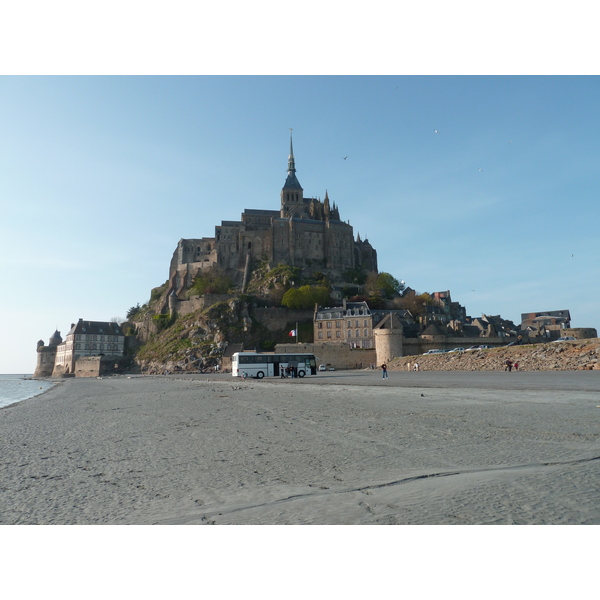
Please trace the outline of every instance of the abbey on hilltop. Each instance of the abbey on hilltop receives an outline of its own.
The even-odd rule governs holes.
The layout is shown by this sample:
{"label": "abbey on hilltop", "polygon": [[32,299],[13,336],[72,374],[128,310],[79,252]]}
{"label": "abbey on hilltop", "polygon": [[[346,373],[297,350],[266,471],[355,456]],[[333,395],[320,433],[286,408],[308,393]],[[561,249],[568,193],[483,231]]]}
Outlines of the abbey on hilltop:
{"label": "abbey on hilltop", "polygon": [[304,197],[302,187],[297,179],[291,134],[288,174],[280,195],[280,210],[245,209],[239,221],[222,221],[220,226],[216,226],[214,238],[180,239],[171,261],[169,276],[169,292],[177,295],[191,286],[196,276],[201,270],[218,266],[237,284],[244,288],[253,262],[266,260],[269,266],[274,267],[281,263],[301,268],[306,275],[318,270],[329,276],[332,281],[341,281],[343,272],[356,268],[377,272],[377,254],[366,238],[363,242],[359,234],[355,240],[352,226],[340,220],[339,210],[335,203],[331,204],[327,191],[324,200]]}

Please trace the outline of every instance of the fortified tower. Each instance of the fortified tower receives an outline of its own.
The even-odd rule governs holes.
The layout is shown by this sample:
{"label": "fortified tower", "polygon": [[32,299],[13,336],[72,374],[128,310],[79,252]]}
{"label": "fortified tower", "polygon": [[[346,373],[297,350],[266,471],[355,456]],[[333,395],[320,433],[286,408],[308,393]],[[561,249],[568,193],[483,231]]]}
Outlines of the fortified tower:
{"label": "fortified tower", "polygon": [[33,377],[51,377],[55,364],[55,360],[58,346],[63,341],[59,331],[57,329],[51,337],[50,337],[48,346],[45,346],[43,341],[39,340],[37,344],[37,364]]}
{"label": "fortified tower", "polygon": [[379,322],[373,329],[377,360],[378,365],[388,363],[395,357],[399,357],[403,355],[403,327],[399,317],[395,313],[390,313]]}

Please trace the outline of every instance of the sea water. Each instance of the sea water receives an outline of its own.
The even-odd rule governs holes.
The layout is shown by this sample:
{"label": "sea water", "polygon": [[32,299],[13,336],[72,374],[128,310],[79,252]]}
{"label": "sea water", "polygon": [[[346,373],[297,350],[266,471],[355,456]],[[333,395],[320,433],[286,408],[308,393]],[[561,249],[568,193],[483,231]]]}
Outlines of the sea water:
{"label": "sea water", "polygon": [[17,375],[0,375],[0,408],[37,395],[47,390],[54,385],[52,382],[31,379],[31,375],[23,374]]}

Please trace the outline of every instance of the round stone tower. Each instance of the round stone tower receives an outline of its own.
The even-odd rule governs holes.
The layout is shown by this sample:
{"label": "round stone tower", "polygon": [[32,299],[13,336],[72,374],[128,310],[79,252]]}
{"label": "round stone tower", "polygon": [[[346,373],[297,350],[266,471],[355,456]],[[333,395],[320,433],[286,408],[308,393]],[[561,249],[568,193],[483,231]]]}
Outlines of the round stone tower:
{"label": "round stone tower", "polygon": [[402,356],[403,346],[403,327],[398,317],[394,314],[389,314],[373,328],[377,363],[378,366],[389,363],[393,358]]}
{"label": "round stone tower", "polygon": [[49,341],[49,345],[45,346],[43,341],[39,340],[37,344],[37,364],[33,377],[50,377],[54,369],[57,349],[58,345],[63,342],[59,332],[57,329]]}
{"label": "round stone tower", "polygon": [[175,288],[168,297],[168,304],[170,317],[173,318],[177,311],[179,301],[176,293],[175,292]]}

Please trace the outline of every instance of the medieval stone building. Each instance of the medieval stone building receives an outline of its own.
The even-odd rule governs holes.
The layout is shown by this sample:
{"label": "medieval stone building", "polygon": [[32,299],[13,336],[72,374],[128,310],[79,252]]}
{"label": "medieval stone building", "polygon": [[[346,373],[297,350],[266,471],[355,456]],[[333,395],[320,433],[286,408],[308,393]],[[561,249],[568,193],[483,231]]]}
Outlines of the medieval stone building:
{"label": "medieval stone building", "polygon": [[[84,376],[100,375],[104,372],[111,371],[115,362],[123,358],[124,354],[125,337],[121,328],[117,323],[109,322],[85,321],[81,318],[77,323],[72,324],[64,342],[57,330],[50,339],[47,347],[41,339],[37,345],[38,359],[34,377],[41,377],[71,375],[76,375],[78,370],[87,372]],[[83,368],[77,364],[83,359],[88,359],[88,363]],[[90,368],[89,361],[93,358],[97,359],[96,364]]]}
{"label": "medieval stone building", "polygon": [[195,277],[201,270],[218,266],[238,285],[244,285],[253,263],[264,260],[272,267],[283,264],[301,268],[304,274],[320,271],[329,276],[332,281],[341,281],[343,272],[356,268],[377,272],[377,254],[366,238],[363,242],[358,235],[355,241],[352,225],[340,220],[339,210],[326,191],[324,200],[304,197],[303,190],[297,178],[291,137],[288,161],[288,174],[280,195],[280,210],[245,209],[239,221],[222,221],[220,226],[215,226],[215,237],[196,239],[180,239],[170,264],[169,281],[169,294],[173,291],[178,294],[191,286]]}

